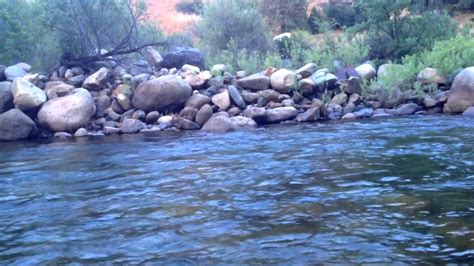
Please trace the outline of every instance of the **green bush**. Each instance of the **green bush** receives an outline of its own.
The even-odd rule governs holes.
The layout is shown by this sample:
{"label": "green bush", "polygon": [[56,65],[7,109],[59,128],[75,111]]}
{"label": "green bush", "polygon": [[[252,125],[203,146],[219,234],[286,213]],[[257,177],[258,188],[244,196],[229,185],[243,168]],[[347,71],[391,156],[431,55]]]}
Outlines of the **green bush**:
{"label": "green bush", "polygon": [[455,25],[447,14],[431,11],[419,12],[417,6],[413,4],[410,0],[387,1],[383,0],[360,0],[357,7],[361,12],[364,22],[356,26],[356,29],[366,35],[366,44],[371,48],[369,56],[373,59],[399,60],[404,56],[421,52],[426,49],[430,49],[436,41],[448,39],[454,36],[455,32]]}
{"label": "green bush", "polygon": [[308,5],[308,0],[260,0],[260,11],[271,29],[278,34],[294,30],[299,30],[307,28],[307,18],[306,13]]}
{"label": "green bush", "polygon": [[271,44],[268,31],[259,12],[254,3],[247,0],[238,1],[216,0],[205,5],[202,18],[199,22],[197,26],[198,33],[201,41],[201,48],[210,56],[224,50],[233,51],[228,47],[230,42],[234,43],[232,49],[240,50],[244,49],[248,52],[258,51],[262,53],[265,53],[271,50]]}
{"label": "green bush", "polygon": [[292,33],[292,39],[291,44],[290,55],[293,67],[297,68],[308,63],[316,63],[319,67],[332,69],[334,66],[333,64],[335,60],[340,60],[345,66],[352,66],[360,64],[367,59],[369,49],[364,45],[363,41],[359,37],[346,34],[335,35],[331,32],[314,36],[302,31]]}
{"label": "green bush", "polygon": [[355,25],[357,16],[355,9],[352,5],[341,5],[329,4],[323,7],[323,11],[327,19],[331,22],[333,26],[338,27],[350,27]]}
{"label": "green bush", "polygon": [[237,49],[236,45],[233,41],[228,45],[228,49],[222,50],[215,53],[211,55],[206,56],[207,65],[211,66],[215,64],[225,64],[230,72],[233,73],[240,70],[244,70],[247,74],[251,74],[259,72],[263,70],[268,67],[282,67],[282,61],[277,53],[271,52],[261,53],[257,51],[248,51],[245,49]]}

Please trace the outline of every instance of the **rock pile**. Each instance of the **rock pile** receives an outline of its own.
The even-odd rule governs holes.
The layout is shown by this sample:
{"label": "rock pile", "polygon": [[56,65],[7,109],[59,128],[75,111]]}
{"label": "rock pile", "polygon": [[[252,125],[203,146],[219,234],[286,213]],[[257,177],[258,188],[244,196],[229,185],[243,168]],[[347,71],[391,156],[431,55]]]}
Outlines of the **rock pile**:
{"label": "rock pile", "polygon": [[[108,62],[98,65],[93,71],[77,67],[61,67],[49,77],[30,73],[31,67],[24,63],[6,67],[0,66],[0,140],[12,140],[36,137],[81,137],[89,135],[129,134],[143,132],[156,132],[166,130],[201,130],[209,132],[224,132],[254,127],[258,125],[291,121],[298,123],[341,119],[345,120],[388,117],[417,114],[450,113],[462,113],[474,105],[474,68],[466,68],[455,79],[451,88],[444,77],[435,69],[424,69],[418,76],[418,82],[426,88],[425,92],[403,91],[399,88],[380,88],[375,91],[364,90],[362,81],[386,74],[386,64],[377,69],[369,62],[354,68],[336,69],[333,73],[327,69],[320,69],[314,64],[308,64],[296,70],[268,68],[259,73],[246,74],[240,70],[235,76],[228,72],[225,65],[214,65],[210,71],[203,70],[202,58],[192,49],[174,51],[173,55],[163,57],[150,46],[143,51],[145,60],[127,68]],[[174,59],[180,68],[165,68]],[[190,60],[186,60],[186,55],[191,55]],[[471,108],[466,114],[473,113]]]}

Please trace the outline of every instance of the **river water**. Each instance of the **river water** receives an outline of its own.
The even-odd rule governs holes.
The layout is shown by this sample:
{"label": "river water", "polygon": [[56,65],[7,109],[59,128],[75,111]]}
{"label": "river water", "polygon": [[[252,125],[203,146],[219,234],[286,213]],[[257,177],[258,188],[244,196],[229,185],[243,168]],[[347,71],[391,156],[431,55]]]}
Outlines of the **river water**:
{"label": "river water", "polygon": [[474,262],[474,120],[464,117],[439,116],[320,124],[283,125],[261,128],[252,131],[217,134],[195,132],[124,136],[43,143],[32,142],[0,143],[0,264],[44,264],[139,263],[185,265],[204,264],[280,264],[351,263],[419,263]]}

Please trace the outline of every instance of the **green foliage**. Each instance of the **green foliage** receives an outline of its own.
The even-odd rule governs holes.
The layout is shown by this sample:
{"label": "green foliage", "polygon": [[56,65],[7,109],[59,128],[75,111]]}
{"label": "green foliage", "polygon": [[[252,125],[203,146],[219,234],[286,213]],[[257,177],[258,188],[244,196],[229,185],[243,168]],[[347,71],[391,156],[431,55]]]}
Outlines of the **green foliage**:
{"label": "green foliage", "polygon": [[329,4],[323,7],[323,11],[326,17],[331,23],[335,27],[350,27],[355,25],[357,16],[355,8],[351,5],[341,5]]}
{"label": "green foliage", "polygon": [[322,28],[323,18],[317,8],[313,7],[311,11],[310,15],[308,18],[308,22],[309,30],[314,34],[321,33],[323,29]]}
{"label": "green foliage", "polygon": [[360,38],[356,36],[354,37],[347,34],[342,34],[335,36],[330,32],[316,36],[312,36],[305,32],[302,31],[298,32],[293,32],[292,39],[290,46],[290,55],[293,67],[297,68],[308,63],[314,63],[323,68],[327,68],[331,69],[335,60],[340,60],[345,65],[358,65],[367,59],[368,49]]}
{"label": "green foliage", "polygon": [[236,71],[243,70],[247,72],[245,73],[251,74],[259,72],[268,67],[282,67],[282,62],[279,55],[273,52],[261,53],[257,51],[248,51],[245,49],[237,49],[235,43],[231,42],[228,47],[228,49],[223,50],[211,55],[206,56],[207,64],[210,66],[217,64],[225,64],[230,72],[235,73]]}
{"label": "green foliage", "polygon": [[176,10],[179,12],[189,14],[199,14],[201,13],[204,6],[202,0],[181,0],[176,6]]}
{"label": "green foliage", "polygon": [[31,29],[39,29],[35,24],[33,19],[34,15],[33,11],[29,7],[29,3],[25,0],[9,1],[11,0],[0,0],[0,63],[8,65],[11,64],[16,63],[16,61],[25,61],[32,57],[36,49],[33,44],[36,38],[42,36],[38,34],[32,34]]}
{"label": "green foliage", "polygon": [[307,21],[306,12],[308,4],[308,0],[260,0],[260,11],[269,25],[276,33],[280,33],[287,32],[293,30],[303,29],[307,27]]}
{"label": "green foliage", "polygon": [[455,35],[455,26],[448,15],[443,13],[428,11],[423,12],[410,0],[396,0],[392,1],[378,0],[359,0],[357,6],[361,11],[364,22],[356,27],[358,31],[366,33],[366,44],[371,47],[370,57],[376,59],[388,59],[397,60],[407,55],[418,53],[426,49],[430,49],[435,41],[447,39]]}
{"label": "green foliage", "polygon": [[[271,44],[266,26],[264,24],[263,19],[258,10],[252,2],[248,0],[237,1],[217,0],[208,3],[204,8],[202,17],[197,26],[198,33],[201,41],[201,47],[209,56],[213,56],[223,50],[233,51],[237,51],[245,49],[248,52],[259,51],[266,54],[271,48]],[[229,49],[229,43],[232,43],[232,49]]]}
{"label": "green foliage", "polygon": [[426,51],[416,56],[407,57],[403,59],[404,64],[416,64],[419,70],[428,67],[436,68],[443,74],[446,76],[450,75],[458,69],[473,66],[474,62],[474,37],[467,35],[460,35],[448,40],[437,42],[431,51]]}

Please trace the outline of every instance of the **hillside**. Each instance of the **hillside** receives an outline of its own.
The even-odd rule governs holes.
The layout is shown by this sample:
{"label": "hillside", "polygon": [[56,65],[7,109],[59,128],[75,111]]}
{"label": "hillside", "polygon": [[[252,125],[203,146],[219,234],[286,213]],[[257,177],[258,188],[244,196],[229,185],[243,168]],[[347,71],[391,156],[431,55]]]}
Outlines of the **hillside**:
{"label": "hillside", "polygon": [[175,8],[176,4],[181,0],[148,0],[148,17],[152,20],[158,22],[162,31],[167,35],[184,32],[190,28],[199,18],[199,16],[180,13],[177,12]]}

